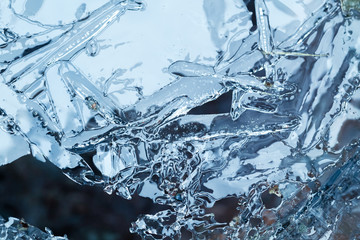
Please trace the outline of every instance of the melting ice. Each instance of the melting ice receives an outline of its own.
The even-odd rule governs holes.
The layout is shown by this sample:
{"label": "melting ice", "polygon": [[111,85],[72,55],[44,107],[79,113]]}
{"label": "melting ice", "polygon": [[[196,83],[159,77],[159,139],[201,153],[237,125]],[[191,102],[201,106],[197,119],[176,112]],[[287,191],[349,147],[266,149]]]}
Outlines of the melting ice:
{"label": "melting ice", "polygon": [[[135,193],[167,206],[168,210],[139,217],[130,230],[147,239],[180,238],[189,234],[198,239],[227,237],[231,239],[268,239],[276,237],[284,239],[356,238],[360,233],[360,225],[347,232],[344,220],[353,211],[352,217],[358,222],[357,176],[350,185],[348,178],[357,171],[360,129],[359,28],[358,1],[344,0],[299,1],[257,0],[151,1],[119,0],[90,2],[80,1],[51,1],[12,0],[0,2],[0,57],[1,89],[0,104],[1,127],[0,166],[29,153],[43,161],[51,161],[79,184],[101,185],[108,194],[115,193],[128,199]],[[232,220],[228,222],[217,222],[213,206],[230,197],[237,202]],[[355,205],[347,209],[342,198]],[[221,101],[222,97],[230,94],[232,101]],[[65,12],[55,11],[60,6],[68,6]],[[219,105],[228,109],[224,112],[215,109]]]}

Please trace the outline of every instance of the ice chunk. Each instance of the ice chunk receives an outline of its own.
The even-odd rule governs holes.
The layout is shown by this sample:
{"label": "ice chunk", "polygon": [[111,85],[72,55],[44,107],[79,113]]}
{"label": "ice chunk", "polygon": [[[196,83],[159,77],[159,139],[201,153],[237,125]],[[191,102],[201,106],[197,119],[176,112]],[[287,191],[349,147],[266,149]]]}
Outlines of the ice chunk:
{"label": "ice chunk", "polygon": [[131,146],[121,145],[123,144],[117,144],[113,146],[109,144],[99,144],[97,148],[97,153],[93,158],[94,163],[96,167],[100,170],[103,175],[111,178],[120,173],[124,178],[124,174],[129,175],[132,173],[129,169],[133,169],[137,164],[135,155],[134,150]]}
{"label": "ice chunk", "polygon": [[11,217],[6,221],[5,219],[0,216],[0,238],[3,239],[24,239],[29,240],[33,239],[56,240],[67,240],[66,234],[64,237],[54,236],[51,231],[51,230],[47,228],[46,227],[45,232],[25,222],[24,220]]}
{"label": "ice chunk", "polygon": [[[31,153],[41,160],[50,160],[75,181],[81,184],[101,185],[107,193],[115,193],[129,200],[135,193],[167,206],[167,210],[142,216],[134,223],[131,230],[148,239],[180,238],[184,231],[190,231],[194,239],[205,239],[227,237],[233,239],[259,238],[301,239],[337,236],[336,231],[344,226],[325,215],[316,213],[333,207],[328,199],[337,192],[337,183],[346,186],[346,173],[354,174],[358,168],[357,159],[359,148],[359,36],[360,22],[356,15],[344,14],[345,1],[316,0],[282,2],[278,0],[160,1],[144,3],[139,1],[125,0],[110,1],[99,7],[80,1],[71,2],[70,15],[57,15],[47,19],[42,15],[58,3],[25,1],[17,0],[9,7],[0,3],[10,22],[0,33],[1,43],[1,59],[0,107],[2,111],[0,137],[8,142],[2,146],[0,165],[5,164],[31,149]],[[239,209],[227,223],[217,220],[216,205],[231,196],[238,202]],[[357,204],[349,188],[349,194],[336,195],[336,199],[350,198]],[[31,35],[18,29],[24,20],[24,27],[30,24]],[[9,152],[13,145],[22,149],[17,155]],[[223,104],[226,111],[217,110],[218,104]],[[337,219],[346,219],[347,215],[342,212]],[[312,227],[309,221],[319,215]],[[128,10],[146,10],[141,12],[132,12]],[[316,199],[325,199],[320,205]],[[324,224],[328,219],[333,225]],[[0,23],[6,19],[0,15]]]}

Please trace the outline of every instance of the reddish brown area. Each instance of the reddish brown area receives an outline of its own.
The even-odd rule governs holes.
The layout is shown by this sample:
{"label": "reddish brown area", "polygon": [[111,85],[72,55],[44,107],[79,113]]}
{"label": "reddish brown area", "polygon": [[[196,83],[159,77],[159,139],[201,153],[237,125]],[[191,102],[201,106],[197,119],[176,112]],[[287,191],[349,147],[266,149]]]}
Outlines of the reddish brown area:
{"label": "reddish brown area", "polygon": [[269,226],[273,224],[277,221],[277,218],[275,212],[271,210],[264,210],[262,213],[262,217],[265,224],[265,225]]}
{"label": "reddish brown area", "polygon": [[279,210],[278,212],[280,217],[283,218],[297,211],[302,205],[308,197],[311,192],[311,191],[310,187],[306,185],[297,192],[294,197],[289,200],[284,202],[282,206]]}

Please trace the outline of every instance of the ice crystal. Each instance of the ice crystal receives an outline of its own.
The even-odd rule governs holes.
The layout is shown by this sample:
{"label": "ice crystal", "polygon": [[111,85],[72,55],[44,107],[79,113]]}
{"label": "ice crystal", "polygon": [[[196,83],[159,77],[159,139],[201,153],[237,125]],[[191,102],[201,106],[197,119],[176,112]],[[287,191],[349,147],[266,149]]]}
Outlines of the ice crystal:
{"label": "ice crystal", "polygon": [[[212,0],[196,1],[186,0],[142,2],[131,0],[100,1],[102,6],[81,1],[66,1],[67,12],[53,12],[62,1],[9,0],[0,2],[0,71],[2,76],[0,101],[1,139],[0,164],[6,164],[30,152],[40,160],[49,160],[63,170],[65,174],[78,183],[102,186],[107,193],[115,193],[128,199],[135,193],[167,206],[167,210],[151,215],[140,216],[131,229],[145,239],[179,238],[189,231],[195,239],[219,238],[242,239],[246,238],[315,239],[342,236],[343,221],[355,208],[335,214],[336,209],[343,208],[341,200],[346,196],[357,205],[356,193],[338,193],[337,186],[348,192],[359,192],[355,184],[347,186],[348,177],[357,169],[360,129],[359,22],[356,1],[320,0],[297,1],[261,0],[250,1]],[[231,222],[219,222],[213,212],[214,205],[230,196],[238,202]],[[357,237],[360,231],[358,225],[348,237]],[[217,104],[227,107],[226,112],[211,108]],[[229,93],[233,97],[230,103],[220,100]]]}

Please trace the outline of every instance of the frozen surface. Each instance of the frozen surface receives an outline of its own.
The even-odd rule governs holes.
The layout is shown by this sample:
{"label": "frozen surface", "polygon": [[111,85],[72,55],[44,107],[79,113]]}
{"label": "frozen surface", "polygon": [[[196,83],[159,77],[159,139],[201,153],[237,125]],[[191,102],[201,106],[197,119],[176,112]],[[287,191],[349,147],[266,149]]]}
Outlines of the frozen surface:
{"label": "frozen surface", "polygon": [[[65,174],[78,183],[102,186],[107,193],[115,193],[128,199],[135,193],[167,206],[168,210],[138,217],[131,230],[146,239],[177,238],[191,234],[196,239],[227,238],[331,239],[360,237],[360,226],[353,226],[347,232],[344,220],[350,216],[359,223],[357,178],[360,129],[360,40],[359,1],[316,0],[298,1],[260,0],[251,1],[215,0],[192,1],[184,0],[142,2],[130,0],[94,1],[53,1],[12,0],[0,2],[0,72],[2,77],[0,98],[1,140],[7,142],[0,147],[0,166],[30,152],[40,160],[49,160],[63,170]],[[214,205],[230,197],[237,201],[231,222],[217,221]],[[232,102],[218,100],[228,94],[232,95]],[[60,5],[68,7],[65,13],[57,11]],[[228,109],[221,111],[214,108],[217,103]]]}

